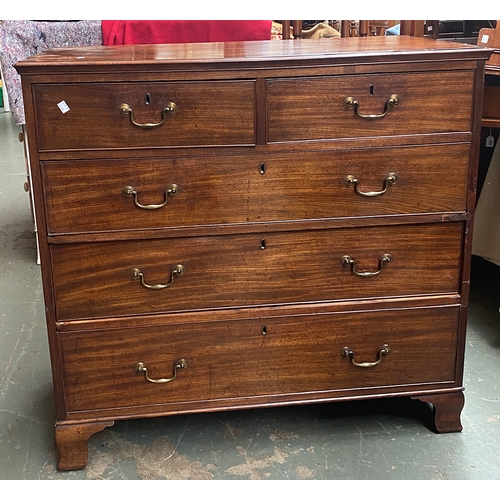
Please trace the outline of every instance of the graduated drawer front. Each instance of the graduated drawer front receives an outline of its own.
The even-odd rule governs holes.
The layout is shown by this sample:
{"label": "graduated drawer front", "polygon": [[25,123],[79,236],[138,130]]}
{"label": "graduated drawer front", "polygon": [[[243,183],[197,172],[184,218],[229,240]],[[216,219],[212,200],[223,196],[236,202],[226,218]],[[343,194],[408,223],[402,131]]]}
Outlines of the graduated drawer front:
{"label": "graduated drawer front", "polygon": [[[294,220],[307,220],[343,217],[465,211],[469,146],[465,144],[435,146],[361,149],[352,151],[318,152],[278,155],[251,155],[243,156],[137,160],[102,160],[71,162],[42,162],[42,169],[49,235],[115,230]],[[382,191],[386,186],[386,177],[392,173],[397,174],[397,180],[383,195],[368,197],[356,193],[354,187],[346,185],[346,179],[350,174],[358,179],[358,188],[361,192]],[[136,191],[136,196],[124,194],[128,185]],[[176,195],[165,194],[175,183]],[[166,203],[162,208],[150,209],[143,206],[161,205]]]}
{"label": "graduated drawer front", "polygon": [[[351,76],[278,79],[268,81],[268,142],[279,142],[347,138],[470,131],[473,96],[471,92],[474,75],[473,71],[453,71],[448,72],[403,73]],[[369,119],[358,116],[354,109],[345,109],[346,99],[350,97],[357,101],[359,113],[365,115],[380,115],[385,111],[387,102],[392,94],[398,94],[399,102],[382,118]]]}
{"label": "graduated drawer front", "polygon": [[[88,410],[188,402],[195,401],[209,403],[216,399],[248,398],[248,404],[260,396],[294,395],[298,399],[300,393],[307,393],[308,399],[326,397],[325,392],[350,389],[440,383],[454,380],[459,306],[450,307],[339,313],[318,315],[276,316],[271,318],[149,327],[122,330],[64,333],[59,338],[66,408],[70,412]],[[379,348],[388,343],[390,350],[377,365],[368,368],[354,366],[348,357],[342,357],[342,349],[347,346],[354,352],[354,362],[373,363],[378,359]],[[173,378],[174,364],[181,360],[187,361],[187,368],[177,370],[176,379],[160,384],[147,381],[143,373],[135,372],[135,365],[140,362],[146,366],[150,379]],[[244,399],[234,402],[244,404]]]}
{"label": "graduated drawer front", "polygon": [[[33,90],[37,116],[38,145],[40,150],[65,150],[105,148],[149,148],[254,144],[255,140],[254,81],[228,81],[224,82],[209,82],[130,84],[103,83],[34,85]],[[178,109],[174,115],[166,114],[164,124],[153,128],[142,128],[131,123],[130,114],[123,116],[119,113],[120,106],[125,103],[132,108],[134,122],[141,124],[161,122],[163,109],[172,101]],[[58,105],[63,101],[69,110],[63,113]]]}
{"label": "graduated drawer front", "polygon": [[[438,223],[430,224],[271,233],[114,242],[51,245],[57,320],[67,320],[220,308],[232,308],[303,302],[458,292],[462,223]],[[386,252],[393,258],[376,276],[358,276],[352,271],[376,273]],[[341,261],[346,255],[355,261],[354,265]],[[171,284],[168,288],[150,289],[145,287]],[[184,265],[185,273],[174,271],[177,265]]]}

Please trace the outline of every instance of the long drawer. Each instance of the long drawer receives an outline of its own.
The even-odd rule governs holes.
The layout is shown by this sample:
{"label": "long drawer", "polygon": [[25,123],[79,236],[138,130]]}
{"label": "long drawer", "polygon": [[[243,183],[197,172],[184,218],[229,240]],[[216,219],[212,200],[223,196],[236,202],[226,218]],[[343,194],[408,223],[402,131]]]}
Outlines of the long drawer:
{"label": "long drawer", "polygon": [[279,142],[379,136],[423,134],[470,131],[473,97],[470,90],[473,86],[474,73],[470,71],[437,71],[425,73],[395,73],[352,76],[274,79],[268,81],[268,142]]}
{"label": "long drawer", "polygon": [[459,284],[462,229],[462,223],[431,224],[287,232],[114,242],[61,244],[51,246],[57,320],[67,320],[220,308],[235,308],[262,305],[424,294],[457,293]]}
{"label": "long drawer", "polygon": [[49,235],[133,229],[267,222],[289,220],[309,220],[342,217],[465,211],[467,178],[468,144],[434,146],[382,148],[274,155],[255,155],[220,157],[103,160],[68,162],[42,162],[42,168]]}
{"label": "long drawer", "polygon": [[[270,318],[182,324],[121,330],[65,333],[59,335],[66,409],[71,412],[77,411],[189,402],[207,404],[216,399],[248,398],[248,404],[270,395],[277,397],[288,395],[298,398],[302,392],[311,400],[328,396],[328,391],[343,390],[344,395],[351,389],[403,386],[410,389],[413,385],[452,382],[455,376],[456,335],[459,311],[459,306],[434,308],[396,309],[374,311],[314,315],[276,316]],[[377,363],[372,366],[357,366],[353,363]],[[158,383],[153,380],[172,378],[169,382]],[[237,404],[244,404],[245,400],[238,399]]]}
{"label": "long drawer", "polygon": [[[41,84],[33,86],[34,99],[36,108],[38,144],[40,150],[86,150],[100,148],[159,148],[199,146],[255,145],[255,81],[244,81],[165,83],[153,82],[149,84],[137,83],[123,84],[97,83],[67,84]],[[159,126],[143,127],[148,124]]]}

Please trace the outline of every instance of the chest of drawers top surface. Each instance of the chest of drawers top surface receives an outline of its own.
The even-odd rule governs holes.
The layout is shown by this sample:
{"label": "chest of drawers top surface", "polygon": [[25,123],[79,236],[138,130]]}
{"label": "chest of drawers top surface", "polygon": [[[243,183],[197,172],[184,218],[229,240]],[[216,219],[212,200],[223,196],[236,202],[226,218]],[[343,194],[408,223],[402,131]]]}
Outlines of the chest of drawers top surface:
{"label": "chest of drawers top surface", "polygon": [[361,63],[371,60],[386,62],[425,60],[488,59],[492,51],[483,47],[442,41],[436,42],[425,38],[400,36],[402,37],[376,37],[335,39],[237,42],[151,45],[99,46],[75,48],[61,48],[53,49],[20,62],[15,67],[22,73],[38,73],[41,67],[54,73],[64,73],[68,66],[77,67],[83,72],[88,68],[95,66],[105,67],[106,72],[118,71],[128,67],[153,69],[163,67],[182,68],[192,64],[196,65],[196,69],[205,69],[209,66],[238,65],[242,68],[270,68],[271,63],[278,66],[332,64]]}

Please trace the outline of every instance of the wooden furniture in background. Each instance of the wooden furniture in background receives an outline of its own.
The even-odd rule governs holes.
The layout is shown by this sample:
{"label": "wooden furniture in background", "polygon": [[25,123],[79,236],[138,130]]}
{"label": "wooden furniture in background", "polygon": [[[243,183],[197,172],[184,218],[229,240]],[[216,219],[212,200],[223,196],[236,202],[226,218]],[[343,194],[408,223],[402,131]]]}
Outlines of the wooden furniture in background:
{"label": "wooden furniture in background", "polygon": [[463,366],[470,270],[470,228],[474,207],[484,62],[490,50],[415,37],[374,37],[321,40],[159,45],[54,49],[16,64],[22,78],[41,254],[43,283],[56,406],[56,438],[62,471],[86,466],[88,438],[118,420],[195,412],[403,396],[433,404],[437,432],[460,432],[463,402]]}
{"label": "wooden furniture in background", "polygon": [[500,182],[499,141],[500,135],[500,22],[491,21],[495,28],[484,28],[479,31],[477,45],[490,48],[493,52],[486,62],[485,71],[485,83],[482,119],[483,127],[478,180],[478,190],[480,194],[477,206],[477,214],[473,246],[473,253],[500,266],[500,225],[498,217],[500,206],[499,200]]}
{"label": "wooden furniture in background", "polygon": [[485,71],[485,83],[483,107],[483,114],[482,127],[500,127],[500,24],[497,20],[495,28],[482,28],[479,32],[477,43],[478,45],[490,48],[493,52],[490,57],[486,62]]}
{"label": "wooden furniture in background", "polygon": [[[345,38],[358,36],[362,37],[367,36],[383,36],[388,28],[395,25],[397,21],[373,21],[363,20],[359,21],[349,20],[344,20],[340,21],[324,21],[326,22],[335,29],[340,32],[341,37]],[[302,37],[303,29],[303,21],[296,21],[281,21],[282,25],[282,36],[284,40],[291,39],[299,39]]]}
{"label": "wooden furniture in background", "polygon": [[445,39],[450,41],[454,41],[462,43],[470,43],[475,44],[478,38],[479,31],[484,28],[494,28],[496,21],[480,20],[425,20],[425,36],[429,36],[436,39]]}
{"label": "wooden furniture in background", "polygon": [[400,23],[400,34],[411,36],[424,36],[437,39],[443,38],[464,43],[474,43],[477,38],[477,32],[481,26],[487,25],[491,25],[493,21],[450,21],[428,20],[405,20],[397,21],[393,20],[379,21],[362,21],[345,20],[341,21],[330,21],[334,28],[341,31],[341,37],[384,35],[388,28]]}
{"label": "wooden furniture in background", "polygon": [[455,41],[465,43],[475,43],[477,36],[477,27],[490,22],[484,21],[451,21],[429,20],[401,20],[400,35],[421,36],[425,36],[437,39],[447,39],[451,41]]}
{"label": "wooden furniture in background", "polygon": [[424,20],[400,20],[400,35],[417,36],[424,36]]}

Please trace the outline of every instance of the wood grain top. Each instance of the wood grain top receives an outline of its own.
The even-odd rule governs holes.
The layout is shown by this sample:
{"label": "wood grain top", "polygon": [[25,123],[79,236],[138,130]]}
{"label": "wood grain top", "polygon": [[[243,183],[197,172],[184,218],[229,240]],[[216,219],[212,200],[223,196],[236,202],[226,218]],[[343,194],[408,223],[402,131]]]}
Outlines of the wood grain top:
{"label": "wood grain top", "polygon": [[199,64],[214,65],[229,63],[250,66],[264,62],[288,64],[292,61],[307,64],[311,59],[329,61],[335,60],[340,63],[349,61],[360,62],[367,58],[377,57],[377,63],[389,59],[394,61],[460,59],[488,59],[493,50],[473,45],[442,41],[419,37],[396,36],[376,37],[336,38],[313,40],[302,40],[196,43],[180,44],[73,47],[52,49],[19,62],[15,67],[21,73],[37,72],[40,68],[56,70],[63,67],[113,66],[142,66]]}

